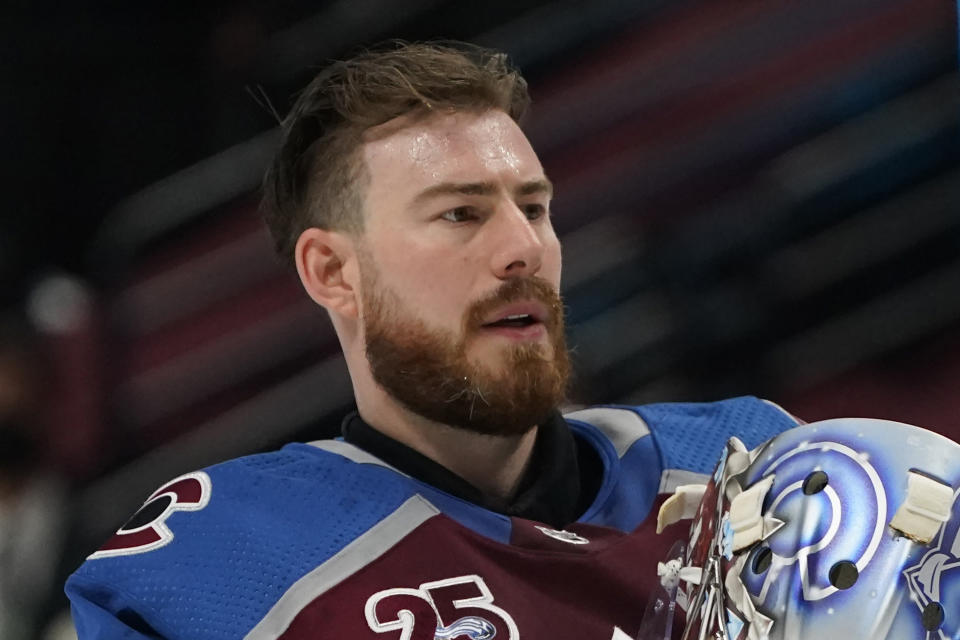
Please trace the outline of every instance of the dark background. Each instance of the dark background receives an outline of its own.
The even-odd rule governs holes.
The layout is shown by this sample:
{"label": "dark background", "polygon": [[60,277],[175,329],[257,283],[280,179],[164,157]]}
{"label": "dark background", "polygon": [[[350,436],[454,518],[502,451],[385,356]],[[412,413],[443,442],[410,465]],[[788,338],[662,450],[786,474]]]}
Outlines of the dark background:
{"label": "dark background", "polygon": [[67,479],[75,515],[64,566],[78,563],[158,484],[179,472],[288,441],[334,433],[352,397],[330,324],[272,257],[255,210],[255,190],[276,136],[269,103],[282,113],[323,62],[388,37],[465,39],[507,50],[529,79],[535,106],[525,128],[558,189],[555,220],[565,251],[564,292],[577,371],[573,403],[701,401],[742,394],[767,396],[808,421],[847,414],[910,421],[960,439],[960,115],[956,3],[943,0],[851,0],[803,3],[650,1],[486,2],[479,6],[443,0],[245,3],[226,1],[201,3],[7,3],[0,13],[0,132],[4,202],[0,220],[0,308],[6,339],[32,354],[42,379],[35,425],[48,463]]}

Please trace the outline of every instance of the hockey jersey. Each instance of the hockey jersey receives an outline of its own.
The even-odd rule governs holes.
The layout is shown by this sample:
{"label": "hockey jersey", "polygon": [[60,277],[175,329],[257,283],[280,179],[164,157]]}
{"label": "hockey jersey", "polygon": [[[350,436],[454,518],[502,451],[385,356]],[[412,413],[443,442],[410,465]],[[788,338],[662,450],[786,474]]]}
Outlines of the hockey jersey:
{"label": "hockey jersey", "polygon": [[302,640],[334,638],[399,640],[548,638],[559,640],[635,638],[660,557],[647,516],[659,497],[681,484],[705,481],[729,436],[735,434],[752,448],[798,422],[774,404],[746,397],[714,403],[595,407],[564,416],[575,436],[593,446],[603,462],[603,480],[593,503],[577,521],[561,528],[492,512],[409,477],[342,439],[292,444],[276,452],[240,458],[177,478],[154,492],[139,511],[71,576],[66,586],[80,640],[122,638]]}

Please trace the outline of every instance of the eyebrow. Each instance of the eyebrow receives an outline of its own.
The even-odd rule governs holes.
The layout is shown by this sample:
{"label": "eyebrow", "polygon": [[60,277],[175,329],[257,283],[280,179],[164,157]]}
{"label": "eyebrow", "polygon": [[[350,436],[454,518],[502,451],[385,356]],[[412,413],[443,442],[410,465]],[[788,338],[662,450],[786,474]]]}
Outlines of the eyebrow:
{"label": "eyebrow", "polygon": [[[413,203],[421,203],[432,198],[445,195],[487,196],[495,194],[499,188],[492,182],[461,183],[451,182],[442,182],[427,188],[414,197]],[[545,178],[522,183],[515,190],[515,196],[525,196],[537,194],[545,194],[552,197],[554,189],[549,179]]]}

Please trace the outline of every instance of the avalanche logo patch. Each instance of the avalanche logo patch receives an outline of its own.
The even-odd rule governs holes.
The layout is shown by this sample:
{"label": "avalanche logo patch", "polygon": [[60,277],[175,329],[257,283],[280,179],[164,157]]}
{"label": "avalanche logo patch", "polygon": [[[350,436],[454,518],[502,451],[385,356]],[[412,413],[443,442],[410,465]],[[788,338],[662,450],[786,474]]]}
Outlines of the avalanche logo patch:
{"label": "avalanche logo patch", "polygon": [[483,579],[475,574],[420,584],[418,588],[393,588],[380,591],[368,598],[364,612],[369,628],[376,633],[399,632],[397,640],[417,640],[429,638],[435,640],[451,640],[465,637],[469,640],[490,640],[495,637],[505,640],[519,640],[519,632],[515,621],[505,610],[493,604],[494,599]]}
{"label": "avalanche logo patch", "polygon": [[210,498],[212,485],[209,476],[201,470],[181,476],[165,484],[151,495],[134,515],[97,551],[90,555],[87,559],[93,559],[142,553],[163,547],[174,539],[174,534],[166,524],[166,520],[176,511],[196,511],[206,507]]}

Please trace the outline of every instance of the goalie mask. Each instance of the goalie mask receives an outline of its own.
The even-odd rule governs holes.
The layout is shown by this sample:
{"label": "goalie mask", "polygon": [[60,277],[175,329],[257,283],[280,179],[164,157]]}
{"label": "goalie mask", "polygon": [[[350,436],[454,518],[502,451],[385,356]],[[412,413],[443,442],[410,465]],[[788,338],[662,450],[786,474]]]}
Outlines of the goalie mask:
{"label": "goalie mask", "polygon": [[[928,430],[895,422],[867,419],[837,419],[796,427],[749,452],[735,437],[728,443],[708,485],[682,486],[662,507],[657,526],[693,517],[688,546],[671,568],[661,564],[661,575],[674,577],[676,604],[687,613],[683,640],[788,640],[825,639],[960,640],[960,445]],[[649,632],[640,639],[669,637]]]}

